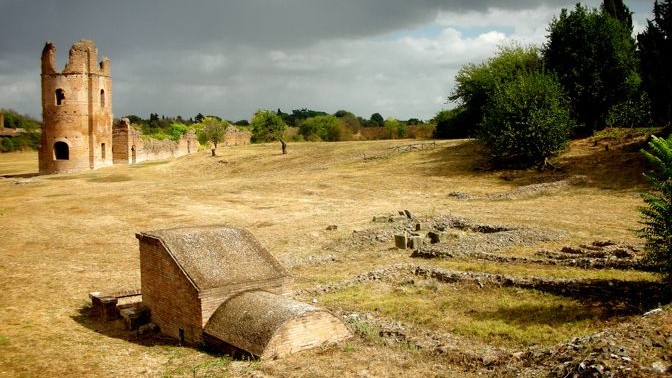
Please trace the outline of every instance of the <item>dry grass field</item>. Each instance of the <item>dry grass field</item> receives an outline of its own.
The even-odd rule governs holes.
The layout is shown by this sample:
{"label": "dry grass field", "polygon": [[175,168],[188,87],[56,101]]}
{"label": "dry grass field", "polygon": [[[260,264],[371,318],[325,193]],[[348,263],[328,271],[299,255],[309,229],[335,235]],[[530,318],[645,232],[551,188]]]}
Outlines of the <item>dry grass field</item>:
{"label": "dry grass field", "polygon": [[[88,377],[179,376],[327,377],[537,375],[541,372],[520,358],[570,340],[639,321],[641,312],[615,309],[612,305],[523,288],[441,281],[411,274],[408,266],[454,271],[583,280],[619,280],[644,283],[658,279],[654,274],[632,270],[592,269],[518,261],[496,262],[467,256],[441,259],[413,259],[410,250],[395,250],[392,235],[399,230],[399,224],[371,222],[373,217],[408,210],[421,220],[456,216],[481,224],[536,228],[563,234],[562,238],[494,250],[493,255],[532,258],[540,248],[551,250],[606,240],[640,245],[632,231],[638,227],[642,164],[636,150],[609,148],[587,141],[575,142],[570,150],[553,161],[560,170],[553,172],[488,170],[473,141],[439,141],[433,149],[392,154],[390,149],[410,141],[289,144],[289,155],[281,155],[279,145],[273,144],[220,148],[215,158],[207,150],[182,158],[66,175],[32,176],[37,170],[37,153],[0,154],[0,377],[67,376]],[[272,361],[238,361],[203,350],[177,346],[174,341],[157,336],[140,336],[88,318],[88,293],[95,290],[116,291],[140,287],[137,232],[178,226],[228,224],[250,230],[293,273],[296,299],[314,301],[342,317],[356,334],[350,341]],[[495,195],[576,177],[572,184],[509,198]],[[647,367],[662,357],[649,352],[629,357]],[[459,199],[458,192],[470,196],[470,200]]]}

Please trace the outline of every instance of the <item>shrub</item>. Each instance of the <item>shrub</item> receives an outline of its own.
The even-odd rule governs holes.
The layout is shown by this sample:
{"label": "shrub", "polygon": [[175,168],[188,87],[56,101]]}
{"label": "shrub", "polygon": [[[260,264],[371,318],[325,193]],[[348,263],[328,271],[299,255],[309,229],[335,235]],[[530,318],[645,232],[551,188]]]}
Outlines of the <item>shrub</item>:
{"label": "shrub", "polygon": [[542,72],[520,73],[517,78],[501,84],[497,88],[491,102],[486,106],[484,120],[481,126],[479,138],[489,147],[494,161],[499,164],[525,167],[546,162],[547,158],[557,153],[566,146],[575,123],[571,117],[565,97],[559,84],[553,76]]}
{"label": "shrub", "polygon": [[464,106],[461,106],[456,108],[448,110],[442,110],[436,114],[434,121],[436,122],[436,126],[433,137],[441,139],[460,139],[469,137],[469,132],[475,128],[470,124],[471,120],[467,115],[467,112]]}
{"label": "shrub", "polygon": [[639,236],[646,239],[645,248],[649,262],[667,276],[668,279],[672,278],[672,135],[666,139],[653,136],[648,144],[650,151],[641,150],[647,160],[654,169],[644,174],[651,184],[651,191],[641,194],[646,206],[640,208],[644,227],[638,231]]}

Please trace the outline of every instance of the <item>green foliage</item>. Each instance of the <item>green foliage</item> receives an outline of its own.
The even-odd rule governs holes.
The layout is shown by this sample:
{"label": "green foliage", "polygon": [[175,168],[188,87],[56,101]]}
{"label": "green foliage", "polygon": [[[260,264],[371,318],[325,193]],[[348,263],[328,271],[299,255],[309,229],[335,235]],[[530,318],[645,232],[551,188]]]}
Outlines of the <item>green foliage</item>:
{"label": "green foliage", "polygon": [[642,87],[647,93],[651,100],[653,118],[658,122],[668,125],[672,124],[672,85],[672,46],[672,0],[663,0],[654,4],[654,20],[648,20],[646,29],[637,36],[640,61],[639,67],[642,77]]}
{"label": "green foliage", "polygon": [[631,128],[636,127],[645,127],[651,125],[653,121],[651,113],[651,103],[648,95],[644,92],[640,92],[638,97],[634,96],[620,103],[611,106],[607,115],[606,121],[606,125],[610,127],[627,127]]}
{"label": "green foliage", "polygon": [[29,150],[38,150],[40,143],[40,131],[28,131],[12,137],[6,137],[0,138],[0,152],[24,151]]}
{"label": "green foliage", "polygon": [[351,134],[355,134],[359,132],[362,126],[360,119],[352,113],[344,110],[338,110],[334,115],[342,121],[346,127],[350,130]]}
{"label": "green foliage", "polygon": [[346,128],[343,121],[335,116],[331,115],[322,115],[309,118],[302,122],[299,128],[299,133],[307,140],[312,141],[316,141],[320,140],[325,141],[340,141],[348,139],[348,135],[351,136],[351,135]]}
{"label": "green foliage", "polygon": [[6,152],[30,150],[35,150],[39,149],[41,128],[41,123],[28,115],[22,115],[10,109],[2,110],[4,117],[4,128],[11,129],[23,129],[23,133],[17,130],[17,134],[13,136],[0,138],[0,152]]}
{"label": "green foliage", "polygon": [[[634,40],[631,35],[632,31],[627,24],[627,15],[630,11],[624,6],[605,6],[605,11],[591,10],[578,4],[570,13],[566,8],[562,10],[559,17],[553,19],[549,27],[548,41],[542,48],[546,67],[556,73],[572,104],[574,116],[585,131],[591,131],[603,129],[611,105],[625,102],[636,90],[640,80],[636,70],[637,66]],[[606,8],[610,9],[617,17],[607,12]],[[626,18],[622,22],[615,17]]]}
{"label": "green foliage", "polygon": [[651,185],[651,191],[641,194],[647,207],[641,207],[642,223],[644,227],[638,231],[638,235],[646,240],[645,245],[648,260],[669,278],[672,278],[672,136],[666,139],[653,136],[648,144],[650,151],[642,150],[644,156],[654,169],[645,174]]}
{"label": "green foliage", "polygon": [[390,117],[384,121],[384,126],[388,133],[389,138],[394,139],[406,136],[408,130],[406,124],[392,117]]}
{"label": "green foliage", "polygon": [[369,123],[370,124],[366,126],[382,127],[383,126],[385,121],[381,114],[376,112],[371,115]]}
{"label": "green foliage", "polygon": [[521,73],[513,80],[500,84],[490,102],[486,107],[485,116],[478,137],[489,147],[494,161],[499,164],[519,166],[530,166],[542,163],[549,157],[555,154],[565,147],[574,126],[562,89],[553,76],[542,72]]}
{"label": "green foliage", "polygon": [[516,44],[501,47],[498,55],[478,65],[468,64],[460,69],[455,79],[456,85],[448,99],[457,103],[461,110],[455,114],[451,121],[451,129],[458,131],[463,135],[474,135],[484,118],[486,105],[488,105],[498,86],[514,79],[521,73],[538,71],[541,67],[541,62],[538,49],[532,46],[526,47]]}
{"label": "green foliage", "polygon": [[189,128],[186,124],[176,122],[171,124],[170,134],[169,138],[174,141],[179,141],[186,132],[187,132]]}
{"label": "green foliage", "polygon": [[601,9],[603,13],[608,15],[621,22],[626,29],[631,31],[633,30],[632,15],[633,14],[629,9],[623,2],[622,0],[604,0],[602,4]]}
{"label": "green foliage", "polygon": [[4,127],[14,129],[21,128],[27,131],[39,131],[41,128],[41,122],[27,115],[22,115],[15,111],[10,109],[3,109],[2,112],[4,116]]}
{"label": "green foliage", "polygon": [[436,128],[433,135],[434,138],[445,139],[458,139],[470,137],[469,132],[471,127],[467,126],[469,122],[466,118],[468,113],[464,106],[460,106],[453,109],[439,111],[434,118],[434,122],[436,123]]}
{"label": "green foliage", "polygon": [[253,116],[251,121],[252,131],[252,142],[267,142],[277,140],[283,141],[284,133],[287,127],[282,118],[274,112],[269,110],[258,110]]}
{"label": "green foliage", "polygon": [[199,143],[204,144],[211,143],[213,146],[213,150],[217,148],[217,146],[220,142],[224,141],[226,130],[229,125],[226,121],[222,121],[212,117],[204,117],[201,123],[202,126],[197,134],[198,135]]}
{"label": "green foliage", "polygon": [[306,119],[318,116],[327,115],[327,113],[322,111],[317,111],[305,108],[292,110],[292,114],[285,113],[278,109],[276,114],[281,117],[284,122],[289,126],[298,127]]}

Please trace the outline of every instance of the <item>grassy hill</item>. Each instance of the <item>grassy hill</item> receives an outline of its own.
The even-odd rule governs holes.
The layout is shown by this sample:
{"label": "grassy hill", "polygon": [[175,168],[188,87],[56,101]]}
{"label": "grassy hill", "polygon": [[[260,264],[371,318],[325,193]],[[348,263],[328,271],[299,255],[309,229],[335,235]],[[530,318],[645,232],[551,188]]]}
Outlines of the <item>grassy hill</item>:
{"label": "grassy hill", "polygon": [[[635,286],[655,281],[655,274],[629,269],[590,269],[546,262],[538,253],[609,240],[636,248],[641,244],[632,231],[638,227],[642,163],[637,149],[614,138],[575,141],[569,151],[553,161],[558,171],[496,171],[488,169],[479,146],[471,141],[438,141],[432,148],[398,152],[410,141],[394,141],[290,144],[287,156],[274,144],[219,148],[217,158],[206,151],[176,159],[129,166],[116,166],[85,173],[30,177],[37,169],[36,153],[13,153],[0,155],[0,376],[460,376],[526,374],[533,376],[557,362],[552,360],[535,361],[536,371],[522,358],[570,340],[639,320],[645,308],[620,297],[618,305],[517,286],[494,284],[497,275],[563,280],[606,282],[616,279]],[[116,291],[140,287],[136,232],[170,227],[223,223],[248,229],[290,269],[295,279],[294,297],[325,307],[345,319],[357,336],[345,343],[268,362],[236,361],[197,349],[178,347],[174,341],[157,336],[140,336],[88,318],[88,291]],[[435,259],[412,258],[410,250],[395,249],[393,235],[413,226],[418,221],[428,224],[451,222],[465,226],[450,229],[450,242],[463,253]],[[476,278],[445,282],[428,275],[417,275],[417,267],[433,272],[468,272]],[[416,220],[393,223],[372,223],[373,216],[396,213],[408,209]],[[496,240],[476,230],[485,225],[514,231]],[[649,366],[663,357],[645,350],[634,363]]]}

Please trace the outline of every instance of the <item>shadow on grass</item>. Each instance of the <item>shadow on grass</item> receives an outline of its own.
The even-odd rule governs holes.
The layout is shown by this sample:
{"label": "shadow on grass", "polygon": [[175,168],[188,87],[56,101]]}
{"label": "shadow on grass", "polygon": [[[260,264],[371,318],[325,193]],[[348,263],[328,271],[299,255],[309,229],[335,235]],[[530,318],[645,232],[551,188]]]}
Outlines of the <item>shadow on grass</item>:
{"label": "shadow on grass", "polygon": [[70,316],[73,320],[82,326],[105,336],[122,340],[147,347],[163,347],[167,348],[184,347],[194,348],[213,357],[228,357],[239,360],[254,360],[254,357],[248,353],[233,347],[224,351],[207,345],[182,344],[176,339],[162,334],[157,330],[145,333],[142,333],[138,330],[128,330],[124,328],[122,319],[118,319],[107,321],[100,320],[93,316],[90,305],[86,305],[77,310],[77,315]]}
{"label": "shadow on grass", "polygon": [[477,140],[465,140],[460,143],[440,148],[427,154],[427,164],[417,167],[428,175],[435,176],[493,176],[514,185],[523,186],[535,184],[554,182],[578,176],[586,177],[581,186],[606,190],[641,190],[646,188],[646,183],[642,175],[647,169],[644,158],[639,151],[646,144],[642,142],[626,144],[609,147],[602,145],[593,146],[587,142],[579,141],[573,144],[572,149],[551,160],[555,167],[542,170],[536,168],[522,169],[502,169],[493,167],[488,158],[488,149]]}
{"label": "shadow on grass", "polygon": [[670,285],[662,282],[639,281],[601,280],[578,280],[576,281],[550,281],[514,283],[511,286],[534,290],[574,299],[587,306],[599,309],[607,317],[625,315],[631,315],[642,314],[650,310],[672,302],[672,289]]}
{"label": "shadow on grass", "polygon": [[9,174],[4,174],[0,175],[0,178],[31,178],[39,176],[39,173],[35,172],[33,172],[31,173]]}

